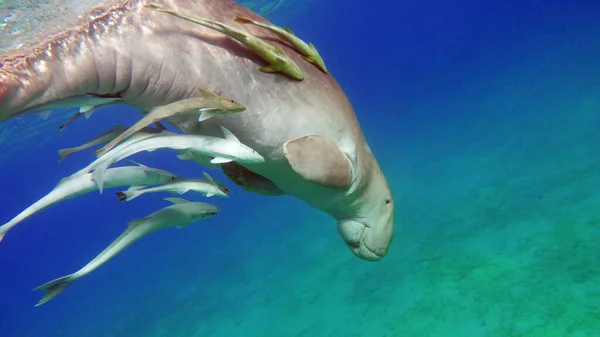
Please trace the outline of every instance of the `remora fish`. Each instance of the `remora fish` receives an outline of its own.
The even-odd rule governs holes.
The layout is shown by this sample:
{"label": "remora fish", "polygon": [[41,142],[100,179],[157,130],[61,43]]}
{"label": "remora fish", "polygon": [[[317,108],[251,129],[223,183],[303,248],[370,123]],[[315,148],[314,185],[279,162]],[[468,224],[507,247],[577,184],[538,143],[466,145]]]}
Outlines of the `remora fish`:
{"label": "remora fish", "polygon": [[[126,140],[113,149],[113,152],[117,152],[124,148],[125,148],[134,143],[142,140],[160,135],[170,134],[175,135],[176,134],[166,130],[156,134],[154,133],[137,132],[131,136]],[[104,155],[82,169],[74,173],[72,176],[86,174],[105,161],[110,159],[110,156]]]}
{"label": "remora fish", "polygon": [[[117,125],[112,128],[104,132],[94,139],[86,143],[76,147],[60,149],[58,151],[59,156],[61,157],[60,161],[73,154],[87,149],[97,145],[109,142],[128,129],[125,125]],[[156,128],[148,127],[142,128],[139,132],[150,134],[157,134],[167,129],[160,122],[156,122]]]}
{"label": "remora fish", "polygon": [[99,158],[93,163],[88,166],[94,169],[93,176],[98,185],[101,193],[103,189],[103,175],[105,170],[114,163],[142,151],[153,151],[160,148],[168,148],[176,150],[186,150],[213,157],[210,163],[227,163],[233,161],[248,164],[256,164],[264,162],[264,158],[254,150],[240,142],[231,132],[224,128],[222,128],[225,138],[221,138],[209,136],[185,135],[165,135],[161,134],[138,141],[121,149],[115,148]]}
{"label": "remora fish", "polygon": [[329,73],[322,58],[316,48],[311,42],[307,43],[298,37],[288,28],[279,27],[271,24],[263,23],[251,19],[246,17],[236,17],[235,22],[251,24],[270,30],[275,33],[285,40],[291,43],[297,50],[303,54],[305,60],[315,65],[325,73]]}
{"label": "remora fish", "polygon": [[256,37],[243,30],[215,21],[182,13],[175,11],[166,9],[160,6],[152,4],[144,4],[145,7],[169,14],[214,30],[224,34],[236,40],[249,48],[269,64],[258,69],[266,73],[276,72],[280,72],[296,80],[302,81],[304,78],[304,74],[300,67],[290,58],[280,46],[271,44]]}
{"label": "remora fish", "polygon": [[80,112],[84,112],[92,109],[96,107],[102,106],[114,103],[118,101],[122,101],[122,98],[116,96],[110,96],[89,94],[85,94],[62,99],[31,107],[22,112],[25,113],[37,113],[44,119],[48,119],[50,116],[53,109],[58,108],[69,108],[80,107]]}
{"label": "remora fish", "polygon": [[207,197],[217,196],[225,198],[229,197],[230,190],[218,183],[209,175],[205,172],[203,172],[206,179],[193,179],[177,180],[160,186],[128,191],[115,192],[120,201],[130,201],[145,193],[162,192],[170,192],[174,194],[184,194],[191,191],[200,193]]}
{"label": "remora fish", "polygon": [[[50,192],[20,213],[8,222],[0,227],[0,242],[3,239],[7,232],[21,222],[43,210],[62,201],[86,194],[97,189],[97,185],[92,178],[92,174],[83,174],[85,175],[70,176],[63,178]],[[178,178],[175,174],[165,171],[147,167],[138,163],[138,166],[129,166],[113,168],[105,172],[104,179],[106,188],[129,186],[133,189],[144,187],[150,185],[161,185]]]}
{"label": "remora fish", "polygon": [[132,221],[128,223],[128,228],[106,248],[91,261],[76,272],[56,279],[46,283],[33,289],[35,291],[44,291],[45,293],[41,300],[35,306],[37,307],[49,301],[65,290],[73,282],[85,276],[143,237],[159,230],[174,226],[181,228],[203,219],[211,217],[220,212],[219,207],[203,202],[190,202],[186,200],[178,198],[168,198],[166,199],[174,204],[151,214],[142,219]]}
{"label": "remora fish", "polygon": [[244,106],[230,99],[222,97],[202,89],[198,89],[202,96],[179,101],[152,109],[148,114],[127,130],[103,147],[96,151],[96,155],[102,155],[111,149],[120,142],[149,124],[177,115],[200,114],[199,121],[203,121],[213,116],[220,114],[235,113],[246,110]]}
{"label": "remora fish", "polygon": [[101,107],[117,103],[122,102],[122,98],[103,98],[102,103],[95,105],[84,105],[80,107],[79,112],[75,113],[68,121],[63,124],[59,126],[59,130],[61,131],[73,122],[73,121],[82,116],[85,116],[86,119],[89,119],[95,111]]}

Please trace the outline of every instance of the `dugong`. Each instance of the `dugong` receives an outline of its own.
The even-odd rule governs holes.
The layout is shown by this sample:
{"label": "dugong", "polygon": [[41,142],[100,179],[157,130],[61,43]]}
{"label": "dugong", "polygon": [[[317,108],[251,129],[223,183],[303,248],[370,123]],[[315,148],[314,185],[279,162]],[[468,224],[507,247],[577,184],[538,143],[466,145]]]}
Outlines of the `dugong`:
{"label": "dugong", "polygon": [[292,195],[337,219],[337,230],[347,246],[357,257],[371,261],[379,260],[386,255],[393,235],[394,213],[394,200],[386,179],[366,141],[349,100],[334,78],[307,61],[288,44],[278,42],[277,35],[260,27],[235,22],[238,16],[269,24],[264,18],[230,0],[145,0],[172,10],[225,23],[277,44],[303,69],[305,79],[297,81],[275,73],[265,73],[258,69],[266,64],[248,48],[229,37],[204,27],[161,12],[145,8],[141,0],[112,0],[95,7],[78,20],[40,38],[38,42],[29,44],[0,57],[0,121],[51,105],[79,102],[86,97],[121,98],[125,104],[149,111],[154,107],[193,97],[202,88],[244,104],[247,110],[240,114],[216,116],[199,124],[197,117],[180,116],[168,119],[171,124],[185,133],[222,136],[221,127],[225,127],[266,159],[262,164],[241,164],[233,162],[221,165],[225,174],[246,190],[268,195]]}

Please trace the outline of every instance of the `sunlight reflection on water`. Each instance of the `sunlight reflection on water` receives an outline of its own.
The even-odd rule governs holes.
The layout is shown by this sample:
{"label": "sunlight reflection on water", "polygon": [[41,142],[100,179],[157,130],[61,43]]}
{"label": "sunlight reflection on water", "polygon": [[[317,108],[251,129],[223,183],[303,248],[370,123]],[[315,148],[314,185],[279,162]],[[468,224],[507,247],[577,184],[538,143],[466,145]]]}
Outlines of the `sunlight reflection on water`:
{"label": "sunlight reflection on water", "polygon": [[[101,2],[96,0],[44,0],[40,1],[24,0],[0,0],[0,54],[12,49],[16,49],[25,44],[34,42],[39,32],[60,29],[61,25],[74,20],[85,12]],[[280,12],[289,7],[292,3],[296,6],[300,3],[307,2],[307,0],[238,0],[238,2],[264,16],[268,16],[275,12]],[[69,20],[64,20],[66,15]]]}

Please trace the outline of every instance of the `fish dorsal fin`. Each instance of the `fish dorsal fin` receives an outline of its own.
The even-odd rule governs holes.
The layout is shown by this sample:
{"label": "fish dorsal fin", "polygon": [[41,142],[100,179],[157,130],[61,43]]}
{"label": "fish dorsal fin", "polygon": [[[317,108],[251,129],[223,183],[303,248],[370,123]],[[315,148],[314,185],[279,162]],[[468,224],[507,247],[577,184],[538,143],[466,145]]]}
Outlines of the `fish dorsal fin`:
{"label": "fish dorsal fin", "polygon": [[201,94],[203,98],[213,98],[218,97],[217,95],[211,92],[204,89],[198,88],[198,89]]}
{"label": "fish dorsal fin", "polygon": [[48,120],[50,118],[52,110],[46,110],[44,111],[39,112],[36,114],[44,120]]}
{"label": "fish dorsal fin", "polygon": [[84,113],[89,111],[93,109],[94,109],[95,106],[93,105],[81,105],[79,109],[79,113]]}
{"label": "fish dorsal fin", "polygon": [[203,172],[204,177],[209,181],[212,183],[216,184],[215,180],[207,173],[205,172]]}
{"label": "fish dorsal fin", "polygon": [[93,109],[88,110],[83,113],[85,118],[88,119],[92,116],[95,111],[96,111],[95,108],[91,108]]}
{"label": "fish dorsal fin", "polygon": [[177,154],[177,158],[181,160],[193,160],[194,158],[191,152],[187,151],[186,151],[182,153],[178,155]]}
{"label": "fish dorsal fin", "polygon": [[283,27],[283,31],[284,30],[292,35],[296,35],[295,34],[291,29],[287,27]]}
{"label": "fish dorsal fin", "polygon": [[174,204],[181,204],[188,203],[190,202],[182,198],[171,197],[169,198],[165,198],[164,200],[168,201]]}
{"label": "fish dorsal fin", "polygon": [[240,142],[238,138],[230,131],[224,127],[221,127],[223,133],[226,140],[234,141],[239,143]]}
{"label": "fish dorsal fin", "polygon": [[137,165],[143,168],[148,168],[148,167],[140,163],[133,160],[127,160],[130,161],[132,163]]}

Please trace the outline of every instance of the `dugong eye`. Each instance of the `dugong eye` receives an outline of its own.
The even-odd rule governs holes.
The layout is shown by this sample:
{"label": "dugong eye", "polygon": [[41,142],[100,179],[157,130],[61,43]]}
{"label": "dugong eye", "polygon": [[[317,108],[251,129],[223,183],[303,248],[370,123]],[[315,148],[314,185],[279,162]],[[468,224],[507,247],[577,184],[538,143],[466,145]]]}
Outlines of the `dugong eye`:
{"label": "dugong eye", "polygon": [[171,176],[170,179],[170,180],[174,180],[177,178],[175,176]]}
{"label": "dugong eye", "polygon": [[385,200],[386,205],[392,204],[391,203],[391,198],[390,200],[389,198]]}

